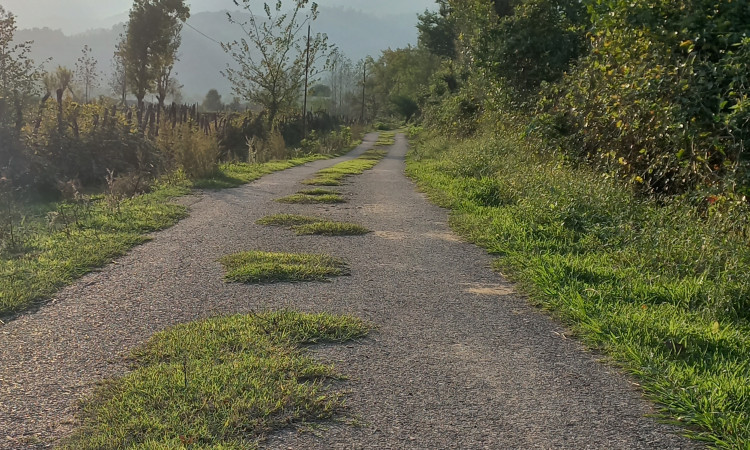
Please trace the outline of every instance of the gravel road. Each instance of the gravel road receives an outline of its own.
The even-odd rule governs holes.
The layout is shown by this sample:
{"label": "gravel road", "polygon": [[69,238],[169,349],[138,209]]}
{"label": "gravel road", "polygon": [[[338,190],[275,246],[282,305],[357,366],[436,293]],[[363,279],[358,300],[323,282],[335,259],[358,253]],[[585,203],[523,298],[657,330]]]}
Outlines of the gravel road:
{"label": "gravel road", "polygon": [[[491,271],[491,257],[479,248],[461,241],[447,226],[447,211],[431,205],[403,174],[406,139],[400,134],[387,157],[374,169],[348,181],[341,189],[349,203],[338,205],[281,205],[272,200],[301,190],[299,182],[321,169],[371,149],[377,136],[370,133],[363,144],[346,157],[313,163],[274,174],[241,188],[199,194],[181,199],[190,205],[192,215],[174,227],[154,235],[154,240],[61,291],[50,304],[0,327],[0,449],[48,448],[73,428],[76,402],[103,378],[124,373],[123,355],[154,333],[175,324],[221,314],[288,308],[304,311],[351,314],[373,322],[378,328],[363,343],[315,348],[317,358],[334,363],[349,379],[341,387],[349,392],[347,418],[315,432],[284,431],[268,438],[267,448],[333,448],[457,448],[686,449],[700,446],[678,435],[680,430],[646,417],[655,411],[629,379],[566,336],[566,329],[527,303],[501,276]],[[216,261],[223,254],[249,250],[324,252],[346,259],[353,274],[328,282],[257,286],[223,283],[221,265]],[[360,237],[300,237],[285,229],[255,225],[257,218],[282,212],[317,215],[359,223],[376,232]]]}

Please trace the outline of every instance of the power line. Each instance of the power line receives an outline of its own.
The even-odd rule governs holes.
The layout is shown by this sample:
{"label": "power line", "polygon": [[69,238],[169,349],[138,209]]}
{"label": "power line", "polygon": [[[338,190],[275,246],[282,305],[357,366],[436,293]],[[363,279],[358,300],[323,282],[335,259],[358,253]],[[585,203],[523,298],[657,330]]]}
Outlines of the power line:
{"label": "power line", "polygon": [[185,24],[186,25],[201,35],[217,44],[221,45],[223,44],[219,41],[204,33],[196,28],[186,21]]}

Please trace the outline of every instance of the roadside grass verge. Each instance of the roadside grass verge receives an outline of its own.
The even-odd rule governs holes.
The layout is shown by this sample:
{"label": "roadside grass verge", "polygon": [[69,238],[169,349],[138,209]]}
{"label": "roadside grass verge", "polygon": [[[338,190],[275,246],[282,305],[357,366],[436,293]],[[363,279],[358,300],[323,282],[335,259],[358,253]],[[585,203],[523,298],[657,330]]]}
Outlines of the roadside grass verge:
{"label": "roadside grass verge", "polygon": [[366,171],[371,169],[387,155],[387,151],[381,150],[368,150],[355,159],[343,162],[326,169],[319,171],[314,178],[302,181],[303,184],[318,186],[336,186],[340,185],[343,179],[350,176],[362,174]]}
{"label": "roadside grass verge", "polygon": [[458,233],[497,255],[496,268],[520,284],[534,302],[564,318],[587,344],[599,348],[640,379],[646,394],[661,405],[665,419],[684,425],[689,436],[726,448],[746,448],[750,438],[750,259],[748,212],[686,198],[657,201],[633,197],[629,190],[593,172],[542,153],[535,141],[521,138],[521,132],[511,129],[498,136],[455,140],[424,133],[408,158],[407,171],[436,203],[451,209],[451,225]]}
{"label": "roadside grass verge", "polygon": [[288,226],[300,235],[346,236],[364,235],[372,231],[358,224],[343,222],[339,222],[308,216],[285,214],[281,214],[264,217],[255,222],[260,225],[281,226]]}
{"label": "roadside grass verge", "polygon": [[331,420],[343,411],[345,395],[331,386],[331,381],[341,379],[332,366],[315,362],[303,348],[308,345],[323,343],[343,343],[362,338],[368,334],[370,326],[359,319],[325,314],[310,315],[287,311],[214,318],[178,326],[157,334],[132,353],[133,371],[100,387],[91,398],[83,403],[80,415],[82,426],[62,444],[62,449],[141,448],[193,448],[238,449],[258,448],[267,434],[291,425]]}
{"label": "roadside grass verge", "polygon": [[[82,196],[78,201],[40,204],[15,205],[13,222],[3,220],[0,235],[0,319],[6,319],[10,316],[39,304],[59,290],[89,272],[110,263],[112,259],[123,255],[133,247],[149,240],[148,233],[168,228],[187,216],[187,207],[171,202],[174,198],[189,194],[194,187],[214,188],[231,187],[257,179],[266,174],[306,163],[319,157],[311,157],[284,161],[274,161],[263,164],[228,164],[220,166],[218,175],[208,180],[191,181],[178,172],[153,184],[149,193],[126,199],[111,195]],[[8,230],[12,230],[14,236],[11,241]]]}
{"label": "roadside grass verge", "polygon": [[326,281],[335,276],[348,275],[349,270],[346,264],[341,260],[328,255],[318,254],[299,254],[256,251],[250,251],[224,256],[220,260],[226,271],[225,279],[230,282],[251,283],[301,282],[306,281]]}
{"label": "roadside grass verge", "polygon": [[332,204],[345,203],[346,201],[341,195],[337,194],[313,195],[309,195],[301,193],[294,194],[274,200],[279,203],[292,204]]}

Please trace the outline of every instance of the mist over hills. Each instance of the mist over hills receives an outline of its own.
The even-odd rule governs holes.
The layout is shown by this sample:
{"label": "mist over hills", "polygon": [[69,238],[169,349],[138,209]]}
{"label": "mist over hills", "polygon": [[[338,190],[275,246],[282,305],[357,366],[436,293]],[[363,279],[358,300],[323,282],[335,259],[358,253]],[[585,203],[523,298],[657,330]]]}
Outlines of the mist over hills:
{"label": "mist over hills", "polygon": [[[183,92],[187,101],[200,101],[209,89],[215,88],[228,100],[232,97],[230,84],[220,73],[232,60],[215,41],[226,42],[238,39],[243,35],[239,26],[229,24],[226,11],[196,13],[187,21],[190,26],[183,26],[180,60],[175,67],[178,80],[184,85]],[[368,56],[378,57],[383,49],[402,47],[417,42],[416,15],[412,13],[396,14],[385,16],[371,14],[348,8],[321,7],[319,19],[313,23],[313,32],[328,33],[330,44],[334,44],[346,55],[355,61]],[[120,34],[125,31],[122,23],[108,29],[97,29],[78,34],[66,35],[62,31],[45,28],[23,29],[16,32],[16,41],[34,41],[31,54],[37,64],[46,61],[45,68],[51,70],[61,64],[72,69],[84,45],[91,47],[93,56],[98,60],[98,68],[103,73],[100,91],[108,94],[107,81],[111,72],[112,56]],[[243,13],[233,12],[233,16],[240,18]]]}

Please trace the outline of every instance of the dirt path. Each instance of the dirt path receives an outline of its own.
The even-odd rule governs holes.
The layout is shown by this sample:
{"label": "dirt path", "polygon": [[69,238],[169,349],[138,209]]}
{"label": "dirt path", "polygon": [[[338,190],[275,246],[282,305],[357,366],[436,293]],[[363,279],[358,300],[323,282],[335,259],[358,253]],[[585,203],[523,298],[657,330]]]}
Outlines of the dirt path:
{"label": "dirt path", "polygon": [[[272,175],[244,187],[190,198],[191,216],[117,262],[62,291],[53,303],[0,327],[0,448],[44,448],[71,430],[76,399],[88,393],[97,380],[124,372],[123,355],[150,335],[173,324],[219,314],[283,308],[351,314],[371,321],[379,327],[366,342],[354,345],[316,349],[319,358],[334,362],[350,379],[343,387],[349,391],[350,423],[336,423],[320,433],[299,433],[291,429],[269,438],[268,448],[692,448],[697,445],[674,434],[680,431],[644,417],[653,411],[628,380],[564,335],[565,330],[515,295],[511,286],[489,269],[491,258],[483,251],[456,238],[446,225],[447,212],[428,203],[403,174],[406,141],[399,135],[388,157],[373,170],[354,178],[342,190],[350,202],[337,206],[281,205],[272,200],[298,191],[299,181],[340,160],[321,161]],[[326,283],[282,284],[261,287],[223,283],[218,256],[248,249],[325,252],[344,258],[351,265],[352,275]],[[312,214],[360,223],[377,232],[357,238],[298,237],[288,230],[254,225],[257,218],[278,212]],[[368,135],[366,142],[346,158],[354,157],[372,146],[376,135]]]}

